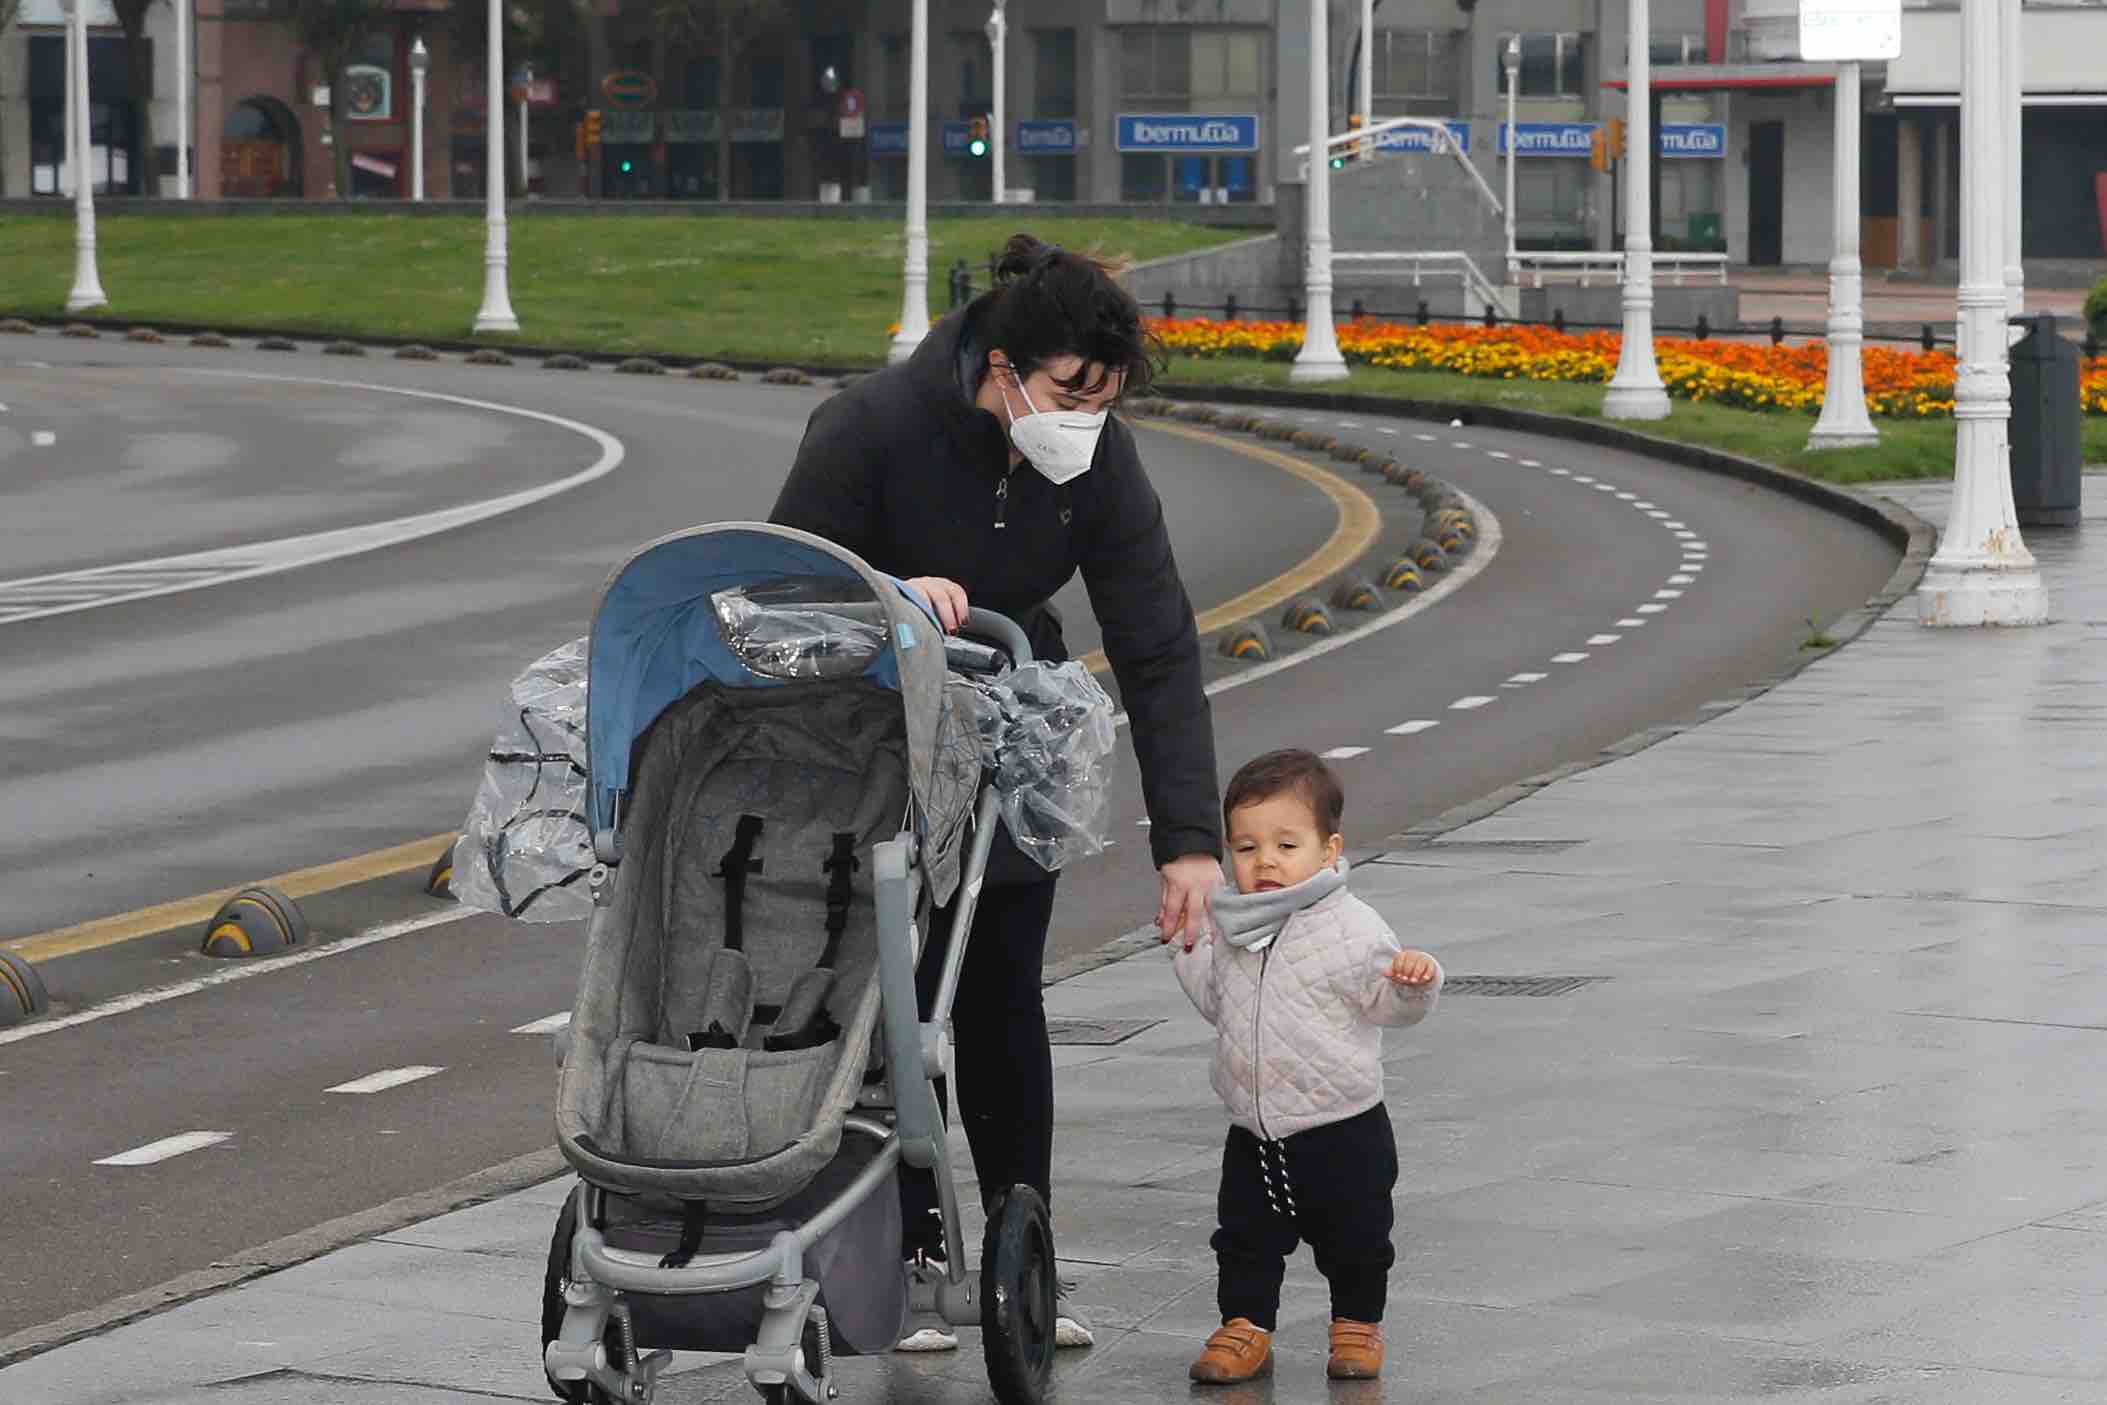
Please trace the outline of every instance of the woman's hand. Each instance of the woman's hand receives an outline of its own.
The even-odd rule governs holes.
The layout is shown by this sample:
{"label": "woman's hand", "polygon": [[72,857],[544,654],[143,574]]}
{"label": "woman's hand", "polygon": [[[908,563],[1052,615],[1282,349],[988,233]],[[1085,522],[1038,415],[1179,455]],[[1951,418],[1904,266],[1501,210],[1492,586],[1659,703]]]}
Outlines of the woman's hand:
{"label": "woman's hand", "polygon": [[1224,881],[1220,864],[1215,858],[1202,854],[1188,854],[1172,860],[1160,869],[1161,885],[1158,914],[1156,920],[1162,942],[1181,941],[1184,950],[1191,951],[1196,943],[1211,936],[1213,928],[1211,897]]}
{"label": "woman's hand", "polygon": [[946,633],[957,633],[970,618],[970,607],[965,589],[955,581],[939,577],[918,577],[907,580],[905,584],[918,591],[929,601]]}

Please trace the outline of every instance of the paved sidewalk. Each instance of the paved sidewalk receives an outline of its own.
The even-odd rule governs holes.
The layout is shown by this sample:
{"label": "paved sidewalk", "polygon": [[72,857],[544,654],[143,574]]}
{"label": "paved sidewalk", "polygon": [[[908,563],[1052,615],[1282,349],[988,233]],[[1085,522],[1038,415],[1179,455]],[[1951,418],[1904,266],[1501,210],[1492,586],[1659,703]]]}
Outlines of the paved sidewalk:
{"label": "paved sidewalk", "polygon": [[[1461,976],[1591,976],[1597,983],[1557,996],[1494,998],[1452,991],[1433,1020],[1390,1044],[1391,1097],[1404,1163],[1385,1383],[1329,1388],[1322,1376],[1326,1300],[1306,1257],[1291,1268],[1275,1382],[1196,1396],[1183,1370],[1214,1319],[1209,1237],[1221,1120],[1206,1085],[1207,1036],[1157,952],[1098,969],[1048,992],[1054,1015],[1157,1022],[1119,1045],[1061,1049],[1057,1232],[1101,1345],[1062,1359],[1063,1398],[1073,1401],[1625,1402],[2030,1402],[2107,1400],[2107,1084],[2107,595],[2107,482],[2091,480],[2088,527],[2032,537],[2054,595],[2055,625],[2011,633],[1923,632],[1908,601],[1848,648],[1773,691],[1633,757],[1575,776],[1424,848],[1396,848],[1357,871],[1356,889]],[[542,1263],[562,1185],[552,1184],[395,1233],[0,1371],[8,1405],[170,1401],[220,1405],[357,1405],[545,1398],[535,1347]],[[974,1337],[957,1356],[846,1362],[844,1399],[952,1404],[988,1398]],[[662,1401],[751,1400],[734,1365],[685,1357]],[[1900,494],[1936,519],[1942,488]]]}

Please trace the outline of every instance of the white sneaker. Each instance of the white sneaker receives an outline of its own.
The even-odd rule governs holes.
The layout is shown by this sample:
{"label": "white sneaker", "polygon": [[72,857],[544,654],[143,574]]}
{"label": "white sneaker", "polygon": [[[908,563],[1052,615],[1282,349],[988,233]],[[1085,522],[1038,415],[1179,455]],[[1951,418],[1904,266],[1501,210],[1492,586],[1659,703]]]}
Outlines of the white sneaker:
{"label": "white sneaker", "polygon": [[[957,1351],[960,1342],[955,1331],[938,1316],[924,1319],[930,1324],[916,1329],[896,1343],[895,1350],[906,1353],[927,1353]],[[947,1275],[948,1267],[944,1259],[919,1254],[907,1264],[910,1277],[926,1281],[940,1280]]]}
{"label": "white sneaker", "polygon": [[1087,1322],[1067,1300],[1067,1295],[1073,1285],[1066,1282],[1057,1283],[1056,1305],[1055,1346],[1061,1349],[1094,1346],[1094,1334]]}

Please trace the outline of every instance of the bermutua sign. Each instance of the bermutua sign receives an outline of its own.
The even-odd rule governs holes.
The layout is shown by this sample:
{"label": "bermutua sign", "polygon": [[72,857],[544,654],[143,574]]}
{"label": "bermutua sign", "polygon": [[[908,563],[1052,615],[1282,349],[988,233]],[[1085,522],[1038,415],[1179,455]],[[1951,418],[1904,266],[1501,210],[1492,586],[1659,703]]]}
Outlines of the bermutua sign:
{"label": "bermutua sign", "polygon": [[1259,148],[1260,118],[1255,114],[1121,114],[1116,117],[1116,146],[1119,151],[1129,153],[1200,154],[1256,152]]}

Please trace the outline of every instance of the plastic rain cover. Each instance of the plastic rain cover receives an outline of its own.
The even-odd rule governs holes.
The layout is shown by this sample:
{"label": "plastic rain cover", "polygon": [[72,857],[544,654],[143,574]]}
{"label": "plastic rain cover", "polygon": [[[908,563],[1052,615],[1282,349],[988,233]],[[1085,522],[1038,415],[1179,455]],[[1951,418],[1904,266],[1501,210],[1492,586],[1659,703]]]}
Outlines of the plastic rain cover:
{"label": "plastic rain cover", "polygon": [[580,638],[560,647],[533,663],[511,685],[511,704],[490,748],[483,777],[454,853],[452,893],[468,907],[534,922],[577,921],[590,916],[591,898],[584,877],[595,862],[586,815],[586,639]]}
{"label": "plastic rain cover", "polygon": [[1047,871],[1057,871],[1078,859],[1103,852],[1109,809],[1109,757],[1116,737],[1111,700],[1089,671],[1080,664],[1031,662],[991,680],[973,680],[968,686],[982,699],[975,711],[984,753],[994,771],[1003,821],[1017,847]]}

